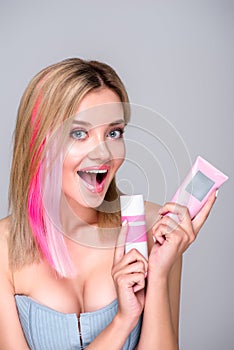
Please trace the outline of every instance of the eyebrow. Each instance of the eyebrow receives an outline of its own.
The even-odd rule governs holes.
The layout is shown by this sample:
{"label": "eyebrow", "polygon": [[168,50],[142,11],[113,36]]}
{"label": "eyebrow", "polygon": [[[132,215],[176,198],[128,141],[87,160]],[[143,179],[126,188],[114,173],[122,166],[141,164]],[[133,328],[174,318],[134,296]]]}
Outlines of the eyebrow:
{"label": "eyebrow", "polygon": [[[73,120],[73,124],[83,125],[87,127],[93,127],[93,125],[91,123],[80,120]],[[118,119],[120,120],[117,120],[107,125],[112,126],[125,123],[126,122],[122,119]]]}

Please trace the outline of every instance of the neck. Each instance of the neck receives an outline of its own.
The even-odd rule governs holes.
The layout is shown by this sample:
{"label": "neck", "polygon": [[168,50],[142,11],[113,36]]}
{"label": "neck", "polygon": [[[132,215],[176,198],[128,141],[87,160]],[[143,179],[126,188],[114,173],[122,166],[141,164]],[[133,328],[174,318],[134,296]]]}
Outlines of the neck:
{"label": "neck", "polygon": [[97,225],[98,218],[98,214],[96,209],[94,208],[89,208],[81,206],[75,202],[73,202],[69,201],[66,197],[62,195],[61,197],[60,204],[60,214],[62,227],[64,228],[65,232],[71,232],[71,231],[73,227],[80,228],[88,225],[88,226],[92,225]]}
{"label": "neck", "polygon": [[112,225],[107,228],[102,228],[98,227],[98,211],[94,208],[88,208],[79,206],[75,203],[70,203],[65,196],[61,196],[60,207],[60,213],[61,223],[65,237],[69,238],[70,246],[72,241],[80,245],[88,247],[102,248],[106,248],[115,247],[117,237],[119,230],[118,224],[116,227],[111,227]]}

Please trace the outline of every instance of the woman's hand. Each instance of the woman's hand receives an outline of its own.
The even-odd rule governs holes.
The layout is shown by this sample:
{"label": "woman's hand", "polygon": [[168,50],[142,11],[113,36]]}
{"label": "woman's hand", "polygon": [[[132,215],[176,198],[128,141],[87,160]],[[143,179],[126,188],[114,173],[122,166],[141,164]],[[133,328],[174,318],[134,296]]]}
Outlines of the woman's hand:
{"label": "woman's hand", "polygon": [[[216,193],[214,191],[210,196],[207,202],[194,219],[191,221],[188,208],[174,203],[167,203],[159,210],[159,214],[162,215],[160,220],[153,226],[152,232],[155,243],[152,248],[149,258],[149,277],[154,276],[167,277],[178,257],[182,255],[184,252],[196,238],[200,229],[206,220],[215,201],[216,197]],[[169,213],[174,214],[178,216],[178,223],[169,216],[165,214]]]}
{"label": "woman's hand", "polygon": [[112,270],[112,274],[118,298],[118,310],[117,315],[123,320],[127,320],[128,323],[136,324],[143,310],[145,297],[144,288],[148,265],[147,260],[135,249],[133,249],[126,254],[124,254],[126,237],[128,227],[127,223],[122,227],[116,245]]}

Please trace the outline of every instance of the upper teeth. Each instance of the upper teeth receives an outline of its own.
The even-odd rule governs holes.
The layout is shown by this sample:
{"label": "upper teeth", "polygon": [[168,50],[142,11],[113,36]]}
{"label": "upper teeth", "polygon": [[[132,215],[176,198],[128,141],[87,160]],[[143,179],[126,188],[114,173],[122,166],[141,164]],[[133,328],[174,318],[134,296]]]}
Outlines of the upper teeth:
{"label": "upper teeth", "polygon": [[101,173],[107,173],[107,170],[103,170],[105,169],[101,170],[86,170],[83,172],[90,173],[96,173],[94,174]]}

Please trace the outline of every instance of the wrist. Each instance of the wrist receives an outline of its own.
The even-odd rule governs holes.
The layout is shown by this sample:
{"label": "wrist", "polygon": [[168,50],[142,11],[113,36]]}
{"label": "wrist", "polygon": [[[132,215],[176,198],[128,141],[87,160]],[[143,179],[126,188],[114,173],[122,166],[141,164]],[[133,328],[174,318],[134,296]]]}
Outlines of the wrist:
{"label": "wrist", "polygon": [[169,276],[170,274],[170,270],[166,270],[159,267],[161,266],[149,266],[148,271],[147,278],[148,276],[148,282],[151,281],[163,282],[168,281]]}
{"label": "wrist", "polygon": [[169,273],[167,273],[153,269],[155,270],[150,270],[148,271],[147,282],[147,288],[151,285],[164,286],[168,284],[169,277]]}
{"label": "wrist", "polygon": [[112,322],[113,322],[113,326],[117,329],[121,329],[122,333],[124,331],[126,331],[127,335],[131,332],[136,325],[139,319],[139,317],[133,317],[126,315],[122,314],[119,312],[117,312]]}

